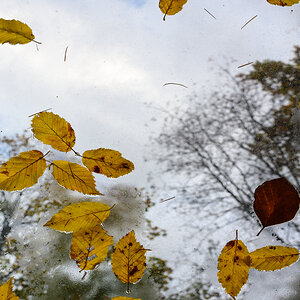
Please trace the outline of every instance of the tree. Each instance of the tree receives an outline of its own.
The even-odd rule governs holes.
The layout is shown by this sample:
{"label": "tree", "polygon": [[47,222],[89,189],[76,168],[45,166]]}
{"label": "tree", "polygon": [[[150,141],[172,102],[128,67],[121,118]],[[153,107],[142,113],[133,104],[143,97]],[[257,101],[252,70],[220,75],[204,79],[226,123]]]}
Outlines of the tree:
{"label": "tree", "polygon": [[[300,111],[299,105],[300,85],[300,47],[295,47],[295,55],[291,63],[269,60],[253,63],[251,72],[234,76],[227,70],[221,70],[219,88],[208,96],[192,94],[186,103],[174,108],[170,106],[166,112],[166,116],[160,135],[155,139],[159,147],[158,160],[160,165],[164,166],[163,172],[178,176],[178,198],[182,197],[181,206],[190,205],[190,214],[197,215],[197,220],[187,221],[191,237],[196,231],[200,240],[195,249],[207,249],[217,242],[216,233],[226,225],[234,223],[248,229],[249,237],[255,235],[250,229],[256,222],[252,206],[255,188],[265,181],[279,177],[286,177],[299,191],[300,187],[299,175],[300,145],[299,141]],[[300,247],[299,233],[300,234],[299,218],[286,224],[270,229],[280,241]],[[260,228],[256,224],[255,231]]]}
{"label": "tree", "polygon": [[282,172],[286,169],[287,173],[298,189],[300,188],[299,171],[299,153],[300,137],[299,133],[300,125],[300,108],[299,104],[300,86],[300,70],[299,66],[300,60],[300,47],[295,47],[295,56],[292,61],[292,65],[281,62],[265,61],[263,63],[257,62],[254,66],[254,70],[246,75],[240,75],[243,80],[249,82],[258,82],[264,91],[272,95],[272,98],[281,98],[282,103],[287,102],[281,106],[279,110],[275,109],[273,113],[273,121],[271,126],[262,127],[256,134],[254,142],[250,147],[252,148],[252,153],[261,159],[266,156],[270,161],[269,165],[276,175],[276,168]]}

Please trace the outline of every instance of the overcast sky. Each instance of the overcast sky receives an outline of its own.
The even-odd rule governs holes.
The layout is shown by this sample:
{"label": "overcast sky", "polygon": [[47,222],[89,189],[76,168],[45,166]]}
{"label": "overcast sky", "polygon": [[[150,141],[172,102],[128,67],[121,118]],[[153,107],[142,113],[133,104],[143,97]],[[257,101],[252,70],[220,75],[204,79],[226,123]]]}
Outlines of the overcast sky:
{"label": "overcast sky", "polygon": [[[136,165],[136,171],[117,180],[141,186],[146,182],[147,168],[143,162],[143,154],[153,128],[150,121],[157,112],[144,103],[162,106],[176,98],[182,101],[196,89],[199,93],[204,86],[208,89],[218,83],[214,71],[217,66],[234,59],[230,67],[233,73],[241,71],[237,66],[256,60],[271,59],[288,61],[292,56],[292,49],[300,40],[300,5],[284,8],[271,5],[265,0],[189,0],[181,12],[174,16],[167,16],[165,23],[157,1],[149,0],[75,0],[71,1],[55,0],[3,0],[0,8],[1,18],[21,20],[32,28],[36,41],[43,42],[39,46],[32,42],[26,45],[0,45],[0,124],[2,136],[22,131],[30,126],[30,114],[49,108],[70,122],[75,131],[77,140],[75,147],[79,152],[100,147],[112,148],[121,152]],[[161,87],[167,82],[177,82],[187,85],[188,89],[176,86]],[[243,29],[240,28],[255,15],[259,15]],[[67,59],[64,63],[64,52],[68,45]],[[211,17],[203,8],[211,12],[216,18]]]}
{"label": "overcast sky", "polygon": [[[162,106],[168,101],[174,101],[175,97],[182,99],[193,91],[193,83],[201,91],[202,86],[212,86],[217,83],[213,68],[233,58],[236,62],[232,64],[232,71],[237,73],[237,66],[252,61],[266,59],[288,60],[292,55],[292,47],[299,42],[300,5],[284,8],[271,5],[264,0],[188,1],[181,12],[174,16],[167,16],[166,21],[162,21],[163,15],[158,7],[158,1],[136,0],[112,0],[108,1],[90,0],[79,1],[43,0],[11,0],[1,2],[1,17],[5,19],[18,19],[28,24],[32,29],[37,41],[43,42],[37,49],[35,43],[14,46],[7,44],[0,46],[0,81],[0,123],[2,134],[10,134],[30,127],[30,114],[49,108],[70,122],[74,129],[77,137],[76,148],[81,151],[87,148],[107,147],[120,150],[127,157],[136,163],[137,169],[125,179],[134,182],[145,180],[142,158],[143,147],[147,141],[151,128],[149,121],[156,111],[148,108],[144,103],[148,102]],[[165,82],[179,82],[187,85],[189,89],[176,86],[161,87]],[[240,27],[255,15],[259,15],[241,31]],[[67,61],[63,62],[65,47],[68,46]],[[217,19],[211,17],[203,8],[210,11]]]}

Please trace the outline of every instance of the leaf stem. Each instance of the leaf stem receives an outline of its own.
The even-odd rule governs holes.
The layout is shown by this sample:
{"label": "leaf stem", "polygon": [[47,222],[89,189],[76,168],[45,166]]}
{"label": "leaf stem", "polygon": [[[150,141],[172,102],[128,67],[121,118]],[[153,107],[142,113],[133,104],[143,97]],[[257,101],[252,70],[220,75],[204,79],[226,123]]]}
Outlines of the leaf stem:
{"label": "leaf stem", "polygon": [[43,110],[39,112],[32,114],[29,116],[27,117],[31,117],[40,113],[45,112],[51,110],[52,110],[52,108],[48,108],[48,109]]}
{"label": "leaf stem", "polygon": [[258,232],[256,236],[259,236],[262,231],[265,227],[263,226],[259,232]]}
{"label": "leaf stem", "polygon": [[43,158],[48,155],[51,151],[50,150],[45,154],[44,153]]}
{"label": "leaf stem", "polygon": [[42,44],[42,43],[35,40],[31,40],[37,44]]}
{"label": "leaf stem", "polygon": [[166,17],[166,16],[168,13],[172,5],[174,0],[171,0],[171,2],[165,13],[164,18],[163,16],[163,21],[165,21]]}
{"label": "leaf stem", "polygon": [[72,152],[73,150],[73,153],[77,156],[83,157],[80,153],[76,151],[71,147],[70,146],[71,150]]}
{"label": "leaf stem", "polygon": [[[83,280],[87,274],[86,270],[82,278],[80,279]],[[84,270],[81,270],[78,272],[82,271]]]}
{"label": "leaf stem", "polygon": [[126,292],[127,294],[131,293],[130,287],[130,283],[128,281],[127,283],[127,287]]}

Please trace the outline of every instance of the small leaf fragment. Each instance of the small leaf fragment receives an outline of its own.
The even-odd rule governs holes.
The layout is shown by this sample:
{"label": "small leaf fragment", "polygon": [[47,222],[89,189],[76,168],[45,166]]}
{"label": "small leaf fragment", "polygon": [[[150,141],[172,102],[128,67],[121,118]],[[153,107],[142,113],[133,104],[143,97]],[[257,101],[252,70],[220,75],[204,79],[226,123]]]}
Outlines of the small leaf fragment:
{"label": "small leaf fragment", "polygon": [[164,15],[163,21],[164,19],[165,21],[165,16],[168,15],[173,15],[177,13],[182,10],[184,4],[186,4],[187,0],[160,0],[159,5],[160,10],[161,10]]}
{"label": "small leaf fragment", "polygon": [[299,0],[267,0],[270,4],[282,6],[291,6],[295,4],[299,3]]}
{"label": "small leaf fragment", "polygon": [[5,43],[9,43],[13,45],[18,44],[25,44],[30,42],[34,40],[35,36],[33,34],[31,29],[28,25],[17,20],[7,20],[0,18],[0,43],[4,44]]}
{"label": "small leaf fragment", "polygon": [[251,261],[251,267],[258,270],[263,271],[272,271],[281,269],[290,265],[294,263],[298,260],[299,256],[299,252],[296,248],[279,246],[268,246],[256,250],[250,253]]}
{"label": "small leaf fragment", "polygon": [[82,166],[78,164],[67,161],[59,161],[57,160],[52,162],[53,168],[53,175],[59,184],[70,190],[75,190],[84,194],[95,195],[103,195],[96,189],[95,180],[92,174],[89,170]]}
{"label": "small leaf fragment", "polygon": [[75,134],[73,129],[69,123],[63,118],[58,115],[51,112],[39,112],[32,120],[32,131],[35,137],[44,143],[49,145],[53,148],[59,151],[66,152],[70,151],[75,144]]}
{"label": "small leaf fragment", "polygon": [[73,232],[72,242],[70,252],[70,257],[75,260],[78,266],[82,270],[92,270],[105,259],[108,251],[108,247],[113,244],[113,237],[108,235],[107,235],[106,231],[102,228],[100,224],[97,224],[96,226]]}
{"label": "small leaf fragment", "polygon": [[107,205],[102,203],[94,202],[82,202],[78,203],[75,203],[64,208],[57,213],[44,225],[58,231],[67,232],[73,232],[88,229],[94,227],[98,224],[102,224],[107,217],[109,216],[111,208]]}
{"label": "small leaf fragment", "polygon": [[122,282],[127,284],[127,290],[129,293],[129,283],[135,283],[142,278],[144,271],[146,268],[146,258],[145,254],[147,250],[138,242],[136,240],[134,231],[132,230],[118,241],[111,257],[111,262],[113,271],[118,279]]}
{"label": "small leaf fragment", "polygon": [[256,214],[261,222],[264,228],[269,226],[278,224],[289,221],[294,218],[295,215],[299,209],[300,201],[299,195],[297,191],[292,184],[288,182],[285,178],[278,178],[265,182],[256,189],[254,194],[255,198],[253,205],[254,210]]}
{"label": "small leaf fragment", "polygon": [[238,295],[243,285],[247,282],[248,278],[248,274],[251,266],[251,259],[248,250],[244,244],[241,240],[232,240],[226,244],[221,253],[218,259],[218,279],[227,293],[234,298]]}
{"label": "small leaf fragment", "polygon": [[7,162],[3,163],[0,169],[0,190],[12,191],[21,190],[28,187],[32,186],[37,183],[39,177],[42,176],[46,168],[46,161],[43,156],[43,153],[37,150],[31,150],[33,151],[21,152],[18,156],[10,158]]}
{"label": "small leaf fragment", "polygon": [[130,161],[122,157],[121,153],[115,150],[101,148],[93,150],[88,150],[83,153],[82,163],[92,172],[99,173],[104,175],[108,177],[116,178],[122,176],[131,172],[134,168],[134,164]]}
{"label": "small leaf fragment", "polygon": [[3,300],[17,300],[20,298],[16,296],[13,291],[13,287],[12,283],[13,277],[11,277],[6,283],[0,286],[0,299]]}

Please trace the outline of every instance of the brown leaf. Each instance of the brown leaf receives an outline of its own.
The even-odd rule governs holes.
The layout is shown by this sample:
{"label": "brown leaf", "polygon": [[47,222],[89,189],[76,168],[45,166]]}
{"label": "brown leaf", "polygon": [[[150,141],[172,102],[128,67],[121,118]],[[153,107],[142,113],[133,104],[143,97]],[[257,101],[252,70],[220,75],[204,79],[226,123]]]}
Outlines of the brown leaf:
{"label": "brown leaf", "polygon": [[253,206],[256,214],[261,222],[263,227],[259,233],[266,227],[278,224],[289,221],[293,219],[299,208],[300,200],[298,193],[291,183],[290,183],[284,178],[277,178],[277,179],[266,181],[255,190],[255,200]]}

